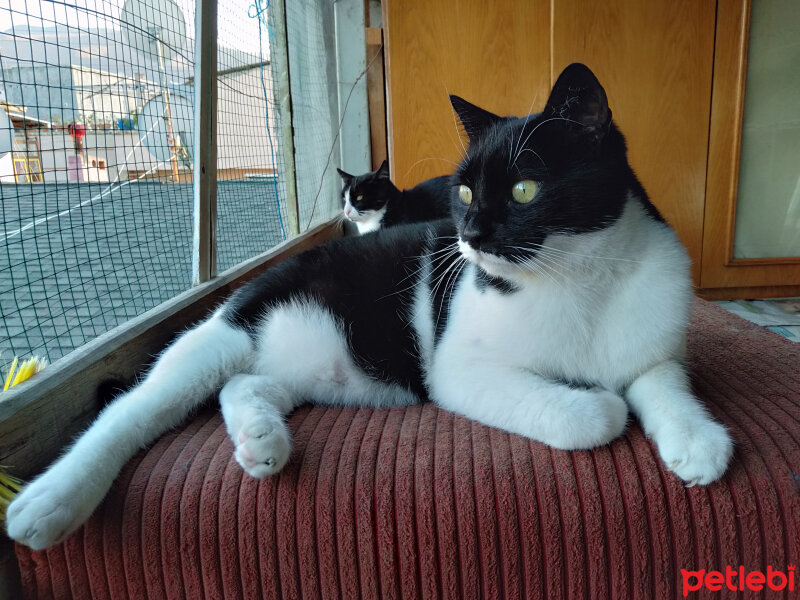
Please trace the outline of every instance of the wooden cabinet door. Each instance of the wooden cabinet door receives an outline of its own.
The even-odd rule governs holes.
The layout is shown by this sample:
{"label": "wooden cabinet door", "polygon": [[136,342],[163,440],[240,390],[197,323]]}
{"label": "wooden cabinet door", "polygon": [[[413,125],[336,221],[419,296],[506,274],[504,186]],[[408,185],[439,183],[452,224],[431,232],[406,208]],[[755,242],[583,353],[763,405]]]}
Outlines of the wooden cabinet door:
{"label": "wooden cabinet door", "polygon": [[[716,298],[787,296],[800,294],[800,257],[749,259],[735,259],[733,248],[735,225],[746,80],[750,13],[751,9],[749,0],[719,0],[710,135],[709,159],[706,195],[705,224],[701,284],[703,295]],[[796,70],[791,73],[775,73],[776,76],[797,76]]]}
{"label": "wooden cabinet door", "polygon": [[585,63],[593,70],[606,90],[613,118],[626,137],[630,162],[651,200],[675,229],[692,257],[694,282],[699,282],[703,234],[705,183],[714,45],[716,0],[678,1],[604,0],[600,3],[581,0],[560,0],[553,3],[552,71],[555,76],[567,65],[576,61]]}
{"label": "wooden cabinet door", "polygon": [[554,79],[569,62],[582,61],[594,71],[606,89],[613,116],[628,140],[631,162],[654,203],[676,229],[693,259],[695,282],[699,280],[702,245],[706,165],[707,160],[716,1],[632,0],[606,0],[602,2],[501,0],[496,2],[425,0],[384,0],[384,22],[387,56],[389,149],[392,177],[399,186],[414,184],[425,178],[451,172],[462,151],[446,94],[453,93],[496,113],[522,115],[542,109]]}
{"label": "wooden cabinet door", "polygon": [[387,102],[390,168],[393,181],[401,188],[413,185],[424,179],[453,172],[464,151],[458,125],[448,99],[448,94],[454,94],[495,113],[503,115],[522,115],[543,107],[550,89],[550,2],[543,0],[498,0],[491,2],[472,0],[383,0],[383,10],[387,87]]}

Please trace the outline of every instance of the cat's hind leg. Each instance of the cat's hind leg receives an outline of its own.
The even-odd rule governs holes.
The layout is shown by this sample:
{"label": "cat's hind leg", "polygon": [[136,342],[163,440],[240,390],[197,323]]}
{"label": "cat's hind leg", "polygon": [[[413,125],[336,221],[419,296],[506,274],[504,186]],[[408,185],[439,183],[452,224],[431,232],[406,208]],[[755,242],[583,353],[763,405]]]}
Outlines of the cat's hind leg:
{"label": "cat's hind leg", "polygon": [[418,397],[403,386],[375,378],[362,369],[353,355],[343,321],[319,303],[308,300],[296,300],[275,308],[263,324],[259,337],[257,357],[254,366],[254,373],[268,375],[290,393],[295,402],[306,400],[317,403],[339,405],[390,406],[419,402]]}
{"label": "cat's hind leg", "polygon": [[329,405],[388,406],[418,402],[417,396],[402,386],[378,380],[364,372],[353,357],[343,323],[321,304],[308,300],[295,299],[272,309],[259,328],[258,349],[252,368],[254,373],[235,375],[220,392],[220,402],[228,433],[235,447],[235,459],[253,477],[263,477],[279,472],[287,462],[291,449],[291,437],[283,419],[296,407],[306,401]]}
{"label": "cat's hind leg", "polygon": [[733,452],[733,445],[727,430],[712,418],[692,393],[684,367],[676,361],[668,360],[649,370],[637,378],[628,389],[625,396],[633,412],[637,415],[647,435],[653,439],[663,460],[670,470],[691,485],[712,483],[724,473]]}
{"label": "cat's hind leg", "polygon": [[26,486],[8,508],[6,524],[9,537],[37,550],[58,542],[87,519],[104,497],[122,466],[139,450],[170,428],[178,425],[191,411],[211,394],[232,374],[246,369],[252,357],[253,342],[245,331],[226,322],[221,316],[217,315],[184,334],[163,353],[142,382],[110,403],[100,414],[88,430],[82,434],[67,452],[41,475]]}

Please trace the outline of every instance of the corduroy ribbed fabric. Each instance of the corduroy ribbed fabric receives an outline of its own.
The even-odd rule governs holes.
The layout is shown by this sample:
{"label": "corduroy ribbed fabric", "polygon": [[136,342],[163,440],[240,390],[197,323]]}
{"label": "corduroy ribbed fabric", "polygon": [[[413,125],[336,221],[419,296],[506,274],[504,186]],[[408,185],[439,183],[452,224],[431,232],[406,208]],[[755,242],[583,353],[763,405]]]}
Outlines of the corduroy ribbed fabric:
{"label": "corduroy ribbed fabric", "polygon": [[[630,423],[625,434],[608,446],[589,451],[565,452],[473,422],[427,404],[386,410],[303,406],[289,418],[295,446],[289,463],[280,475],[259,481],[246,477],[230,455],[233,449],[217,411],[209,409],[132,459],[90,521],[60,545],[39,553],[16,545],[26,598],[188,598],[303,598],[662,598],[682,597],[681,569],[782,569],[800,558],[800,347],[707,303],[696,301],[688,340],[693,389],[735,438],[736,451],[728,474],[711,486],[688,488],[665,468],[637,422]],[[724,592],[691,592],[690,597],[726,597]]]}

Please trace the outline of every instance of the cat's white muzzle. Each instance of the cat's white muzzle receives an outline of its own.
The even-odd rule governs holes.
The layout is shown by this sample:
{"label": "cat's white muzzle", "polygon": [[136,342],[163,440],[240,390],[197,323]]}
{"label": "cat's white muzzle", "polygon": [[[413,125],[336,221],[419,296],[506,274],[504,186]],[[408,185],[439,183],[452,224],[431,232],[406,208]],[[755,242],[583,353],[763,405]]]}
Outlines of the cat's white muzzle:
{"label": "cat's white muzzle", "polygon": [[513,276],[519,274],[519,269],[512,263],[496,255],[481,251],[474,248],[459,238],[458,243],[459,250],[464,258],[482,269],[488,274],[497,277],[508,279],[513,279]]}
{"label": "cat's white muzzle", "polygon": [[349,201],[346,201],[343,211],[346,218],[351,221],[354,221],[358,219],[359,215],[358,211],[351,205]]}

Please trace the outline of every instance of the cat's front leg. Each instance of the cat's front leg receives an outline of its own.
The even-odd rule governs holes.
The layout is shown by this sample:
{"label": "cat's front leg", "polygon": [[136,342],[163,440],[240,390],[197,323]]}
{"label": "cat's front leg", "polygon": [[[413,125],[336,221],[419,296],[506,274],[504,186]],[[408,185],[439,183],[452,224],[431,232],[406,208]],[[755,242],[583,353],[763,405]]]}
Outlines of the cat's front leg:
{"label": "cat's front leg", "polygon": [[220,393],[220,405],[228,433],[235,447],[234,456],[237,461],[247,473],[256,478],[262,478],[279,472],[287,462],[291,451],[291,437],[284,421],[284,416],[293,410],[296,404],[294,395],[285,387],[265,375],[237,374],[223,388]]}
{"label": "cat's front leg", "polygon": [[711,483],[723,475],[732,454],[733,445],[727,430],[713,419],[691,392],[689,383],[683,366],[676,361],[669,360],[649,370],[635,380],[628,390],[625,396],[631,408],[640,420],[647,435],[653,439],[663,460],[669,469],[691,485]]}
{"label": "cat's front leg", "polygon": [[463,368],[445,364],[441,361],[430,372],[428,380],[433,399],[439,406],[464,415],[487,425],[496,427],[534,439],[556,448],[570,450],[591,448],[608,443],[622,433],[626,425],[628,409],[623,399],[613,392],[602,389],[577,389],[561,383],[549,380],[524,369],[493,364],[480,364],[473,362]]}

